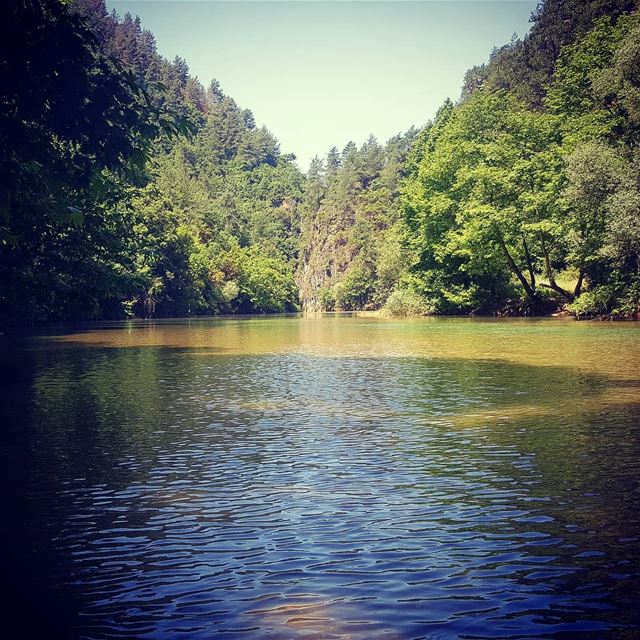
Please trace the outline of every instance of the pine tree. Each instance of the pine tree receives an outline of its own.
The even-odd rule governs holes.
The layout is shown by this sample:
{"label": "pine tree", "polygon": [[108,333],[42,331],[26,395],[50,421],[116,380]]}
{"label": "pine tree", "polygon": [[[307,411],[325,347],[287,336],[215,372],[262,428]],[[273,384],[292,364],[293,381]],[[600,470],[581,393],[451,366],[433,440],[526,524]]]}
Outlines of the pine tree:
{"label": "pine tree", "polygon": [[340,153],[335,145],[329,151],[326,158],[326,167],[327,175],[330,176],[334,174],[341,166],[341,160]]}

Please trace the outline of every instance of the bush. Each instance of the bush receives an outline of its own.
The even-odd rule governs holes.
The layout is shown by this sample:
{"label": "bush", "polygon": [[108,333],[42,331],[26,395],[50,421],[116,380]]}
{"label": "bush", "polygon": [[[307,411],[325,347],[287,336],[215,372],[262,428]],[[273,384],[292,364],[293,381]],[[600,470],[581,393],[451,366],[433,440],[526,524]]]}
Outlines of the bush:
{"label": "bush", "polygon": [[240,292],[239,286],[234,280],[230,280],[225,282],[222,288],[221,294],[223,299],[226,304],[230,304],[236,299]]}
{"label": "bush", "polygon": [[276,313],[297,310],[298,304],[297,291],[291,267],[282,257],[275,257],[263,254],[256,246],[248,248],[237,248],[227,253],[227,260],[235,274],[235,281],[237,285],[237,293],[233,300],[233,304],[236,312],[245,313]]}
{"label": "bush", "polygon": [[593,316],[607,314],[612,310],[615,300],[615,291],[613,287],[602,285],[583,293],[572,302],[567,308],[577,316]]}
{"label": "bush", "polygon": [[318,302],[322,310],[329,311],[334,311],[336,304],[336,300],[335,293],[332,288],[328,287],[323,287],[318,290],[317,295]]}
{"label": "bush", "polygon": [[389,297],[383,309],[384,313],[391,316],[397,317],[420,316],[432,314],[435,312],[434,306],[424,298],[414,291],[407,289],[396,289]]}
{"label": "bush", "polygon": [[361,265],[354,265],[349,269],[342,280],[334,285],[333,290],[335,298],[335,305],[337,309],[348,310],[355,310],[362,309],[366,304],[370,295],[373,282],[373,276],[370,271],[366,269]]}
{"label": "bush", "polygon": [[620,298],[617,306],[613,313],[615,314],[627,317],[640,315],[640,283],[634,283],[628,287]]}

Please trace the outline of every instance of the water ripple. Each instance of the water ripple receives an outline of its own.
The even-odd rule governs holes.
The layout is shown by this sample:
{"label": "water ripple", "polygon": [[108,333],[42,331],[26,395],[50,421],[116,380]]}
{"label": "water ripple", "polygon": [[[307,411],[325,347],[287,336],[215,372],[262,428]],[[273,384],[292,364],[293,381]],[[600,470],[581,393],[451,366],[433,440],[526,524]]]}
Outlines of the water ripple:
{"label": "water ripple", "polygon": [[[30,467],[28,516],[44,552],[60,559],[47,578],[65,593],[77,595],[69,633],[76,638],[342,638],[361,639],[631,638],[640,631],[635,599],[640,593],[638,557],[638,422],[635,409],[576,414],[598,383],[581,372],[496,362],[415,358],[332,357],[305,348],[254,356],[232,355],[206,358],[181,349],[101,350],[61,348],[55,361],[45,359],[36,371],[28,418]],[[523,403],[545,411],[519,411]],[[568,411],[552,411],[562,401]]]}

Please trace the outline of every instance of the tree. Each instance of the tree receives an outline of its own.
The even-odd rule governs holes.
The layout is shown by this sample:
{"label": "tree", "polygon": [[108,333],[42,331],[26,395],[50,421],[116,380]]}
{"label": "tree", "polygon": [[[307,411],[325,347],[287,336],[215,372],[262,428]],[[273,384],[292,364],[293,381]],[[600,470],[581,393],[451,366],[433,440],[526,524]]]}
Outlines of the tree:
{"label": "tree", "polygon": [[[128,184],[139,181],[154,138],[163,131],[176,132],[176,124],[152,106],[148,95],[136,82],[135,77],[116,60],[106,55],[82,19],[56,0],[24,0],[7,7],[1,37],[4,99],[0,108],[0,263],[3,274],[0,297],[5,318],[44,318],[54,311],[61,314],[71,297],[77,298],[77,288],[86,286],[82,278],[111,278],[108,254],[104,254],[96,271],[86,272],[93,256],[91,238],[96,242],[95,255],[112,243],[118,244],[123,210],[112,205],[120,199]],[[101,289],[96,281],[94,290]]]}
{"label": "tree", "polygon": [[333,146],[329,151],[327,155],[326,162],[327,174],[332,175],[340,168],[341,162],[340,154],[337,147]]}
{"label": "tree", "polygon": [[536,276],[542,262],[548,264],[546,286],[560,292],[551,269],[553,252],[557,250],[559,211],[555,204],[562,186],[560,136],[557,118],[529,111],[518,101],[507,94],[480,89],[456,110],[445,109],[430,128],[426,139],[419,139],[422,156],[405,183],[404,192],[407,223],[416,236],[410,243],[419,258],[413,269],[421,282],[422,293],[431,299],[438,299],[437,308],[443,311],[455,310],[461,305],[469,310],[494,309],[505,303],[510,293],[505,274],[510,270],[521,288],[529,307],[536,308],[540,301],[538,287],[542,284]]}

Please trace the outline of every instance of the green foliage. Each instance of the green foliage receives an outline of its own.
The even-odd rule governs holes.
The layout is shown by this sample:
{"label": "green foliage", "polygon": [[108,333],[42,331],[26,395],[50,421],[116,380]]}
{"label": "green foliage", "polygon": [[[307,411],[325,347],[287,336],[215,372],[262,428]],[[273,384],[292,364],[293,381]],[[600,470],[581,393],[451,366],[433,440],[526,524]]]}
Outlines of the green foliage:
{"label": "green foliage", "polygon": [[[445,104],[434,121],[421,131],[409,156],[409,167],[401,191],[406,224],[405,247],[412,257],[408,270],[415,288],[433,301],[437,312],[495,312],[513,309],[516,297],[524,300],[519,309],[541,313],[551,304],[568,304],[577,312],[586,313],[585,309],[610,311],[638,281],[638,213],[640,178],[637,159],[636,87],[640,85],[637,14],[620,17],[621,5],[613,3],[605,17],[590,3],[592,25],[571,12],[569,32],[579,36],[573,41],[556,31],[547,18],[578,7],[547,2],[538,14],[536,25],[524,44],[556,47],[556,69],[540,66],[548,80],[538,83],[530,65],[535,51],[516,40],[494,56],[488,68],[476,68],[469,74],[460,105]],[[529,96],[513,85],[519,74],[527,74]],[[556,275],[568,269],[577,275],[570,287]]]}
{"label": "green foliage", "polygon": [[213,82],[208,93],[189,72],[186,62],[177,56],[171,63],[158,55],[152,33],[142,29],[138,18],[108,14],[102,0],[74,0],[69,7],[55,0],[30,0],[13,4],[8,13],[10,32],[1,44],[6,65],[5,100],[0,111],[1,182],[0,205],[0,301],[4,323],[81,317],[162,316],[294,309],[297,299],[292,273],[298,257],[299,213],[304,180],[290,158],[281,154],[276,140],[265,128],[257,129],[251,111],[243,110]]}
{"label": "green foliage", "polygon": [[355,310],[364,308],[373,284],[371,271],[363,264],[352,263],[342,278],[333,287],[336,308],[343,310]]}
{"label": "green foliage", "polygon": [[301,260],[297,277],[305,309],[345,309],[382,307],[394,290],[410,291],[429,302],[429,310],[439,313],[542,313],[572,302],[586,290],[616,280],[618,297],[637,280],[639,257],[638,188],[640,184],[637,159],[640,55],[637,14],[626,14],[634,4],[623,0],[591,0],[587,2],[548,0],[534,13],[531,34],[494,51],[489,63],[468,71],[459,105],[448,101],[420,132],[392,140],[384,150],[371,139],[360,150],[351,142],[340,154],[332,148],[324,163],[316,158],[310,169],[302,215]]}
{"label": "green foliage", "polygon": [[280,258],[266,256],[253,247],[246,249],[237,249],[226,256],[230,263],[238,288],[238,293],[233,302],[233,311],[247,313],[274,313],[298,310],[297,290],[295,284],[292,266]]}
{"label": "green foliage", "polygon": [[126,295],[137,283],[132,269],[133,257],[126,240],[131,228],[126,202],[131,187],[144,179],[143,167],[151,152],[153,140],[160,135],[173,135],[181,128],[179,116],[152,104],[149,95],[129,70],[103,50],[84,22],[57,0],[32,0],[11,3],[4,14],[1,44],[3,66],[3,96],[0,115],[0,320],[30,322],[58,317],[83,317],[114,313],[113,299]]}
{"label": "green foliage", "polygon": [[382,305],[399,279],[406,262],[400,239],[403,232],[399,204],[399,184],[405,170],[405,160],[416,132],[411,129],[406,134],[395,136],[383,147],[372,136],[359,148],[350,142],[339,156],[335,148],[328,153],[325,170],[322,160],[315,158],[310,167],[302,210],[301,255],[297,276],[301,299],[305,310],[342,309],[348,310],[378,308]]}
{"label": "green foliage", "polygon": [[[436,301],[437,310],[447,313],[457,310],[484,312],[498,309],[509,293],[509,273],[514,276],[528,298],[536,298],[536,282],[530,271],[535,270],[557,231],[552,222],[556,213],[554,202],[562,185],[558,170],[562,163],[558,146],[557,124],[553,117],[531,112],[514,98],[501,92],[479,91],[453,111],[445,110],[430,129],[430,134],[424,143],[424,152],[413,173],[408,176],[403,187],[406,222],[412,232],[407,245],[417,258],[412,268],[429,297]],[[542,235],[547,237],[546,244],[539,239]]]}
{"label": "green foliage", "polygon": [[154,36],[129,14],[108,14],[103,0],[22,0],[7,7],[1,36],[4,99],[0,114],[0,322],[31,322],[51,319],[289,311],[296,309],[385,309],[391,314],[541,312],[564,305],[578,314],[637,314],[640,294],[640,19],[631,0],[547,0],[535,11],[530,34],[493,51],[489,64],[473,67],[466,75],[460,103],[446,102],[427,126],[393,137],[383,146],[372,136],[360,147],[352,142],[312,161],[306,180],[266,127],[257,127],[251,110],[241,108],[214,80],[206,91],[180,56],[169,62],[157,53]]}
{"label": "green foliage", "polygon": [[396,289],[388,298],[383,308],[383,312],[388,315],[395,317],[417,316],[433,314],[436,310],[435,307],[414,291],[410,289]]}
{"label": "green foliage", "polygon": [[593,23],[604,16],[615,22],[620,16],[634,9],[635,0],[547,0],[541,2],[531,16],[532,27],[522,40],[514,36],[509,44],[494,49],[488,65],[472,70],[465,79],[462,95],[464,99],[480,88],[485,87],[491,90],[501,89],[511,92],[521,101],[537,109],[541,107],[556,67],[556,62],[565,48],[581,38],[593,27]]}
{"label": "green foliage", "polygon": [[614,314],[622,317],[626,317],[638,319],[640,318],[640,282],[637,280],[623,288],[622,292],[618,294],[616,307],[614,310]]}
{"label": "green foliage", "polygon": [[606,314],[611,311],[615,302],[616,293],[614,288],[610,286],[602,285],[583,293],[573,302],[569,305],[569,309],[578,316],[593,316]]}

